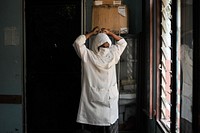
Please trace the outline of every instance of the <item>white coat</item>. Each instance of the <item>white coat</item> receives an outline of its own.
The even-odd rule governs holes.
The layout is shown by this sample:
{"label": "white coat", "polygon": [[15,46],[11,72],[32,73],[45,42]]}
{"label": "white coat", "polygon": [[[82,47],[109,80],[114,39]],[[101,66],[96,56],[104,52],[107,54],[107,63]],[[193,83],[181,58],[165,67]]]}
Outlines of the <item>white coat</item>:
{"label": "white coat", "polygon": [[[92,50],[88,49],[85,45],[86,39],[85,35],[81,35],[74,41],[73,45],[78,55],[81,59],[82,70],[81,83],[82,88],[79,106],[77,117],[77,123],[83,123],[93,125],[108,126],[114,123],[118,118],[118,104],[119,92],[117,87],[116,70],[116,66],[115,66],[118,62],[122,53],[126,47],[127,43],[123,38],[117,41],[115,45],[111,45],[111,41],[109,37],[104,33],[100,33],[96,35],[96,36],[92,45]],[[100,48],[98,51],[98,47],[107,41],[111,46],[108,48]]]}

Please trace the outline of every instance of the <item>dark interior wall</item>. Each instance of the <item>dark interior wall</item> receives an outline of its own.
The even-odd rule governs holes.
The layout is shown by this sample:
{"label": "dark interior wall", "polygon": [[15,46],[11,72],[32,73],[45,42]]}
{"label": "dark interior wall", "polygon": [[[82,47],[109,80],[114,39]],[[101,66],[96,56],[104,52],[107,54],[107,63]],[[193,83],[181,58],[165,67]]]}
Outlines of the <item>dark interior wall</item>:
{"label": "dark interior wall", "polygon": [[123,0],[123,3],[127,5],[128,6],[129,20],[129,28],[130,34],[133,34],[142,32],[142,10],[143,12],[142,7],[142,0]]}
{"label": "dark interior wall", "polygon": [[23,106],[22,102],[23,92],[23,14],[23,4],[22,0],[0,0],[0,133],[16,132],[23,133]]}

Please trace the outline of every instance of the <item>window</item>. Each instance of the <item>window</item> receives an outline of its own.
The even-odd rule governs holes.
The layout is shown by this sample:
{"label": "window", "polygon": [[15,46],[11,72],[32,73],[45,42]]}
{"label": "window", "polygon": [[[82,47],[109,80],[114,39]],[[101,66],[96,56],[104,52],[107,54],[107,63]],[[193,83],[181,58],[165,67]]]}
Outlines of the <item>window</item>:
{"label": "window", "polygon": [[164,130],[168,132],[179,132],[180,128],[180,30],[179,32],[180,24],[180,0],[176,1],[177,2],[172,2],[172,0],[163,0],[161,1],[157,0],[158,4],[161,5],[160,8],[157,8],[157,16],[161,16],[159,21],[157,21],[157,34],[159,39],[157,41],[157,53],[159,56],[157,59],[158,64],[157,77],[157,120],[163,129]]}
{"label": "window", "polygon": [[172,60],[171,37],[171,14],[171,0],[164,0],[166,1],[162,1],[161,12],[161,50],[161,57],[160,64],[159,68],[161,72],[160,73],[160,96],[160,109],[161,107],[160,115],[160,119],[167,129],[170,129],[170,125],[171,121],[170,117],[171,115],[171,103],[172,105],[171,98],[171,91],[172,93],[171,84],[172,70],[171,66]]}
{"label": "window", "polygon": [[193,121],[192,118],[193,98],[193,52],[193,1],[191,0],[182,0],[181,3],[181,76],[181,106],[180,111],[181,109],[180,116],[180,128],[182,133],[192,133],[192,125]]}

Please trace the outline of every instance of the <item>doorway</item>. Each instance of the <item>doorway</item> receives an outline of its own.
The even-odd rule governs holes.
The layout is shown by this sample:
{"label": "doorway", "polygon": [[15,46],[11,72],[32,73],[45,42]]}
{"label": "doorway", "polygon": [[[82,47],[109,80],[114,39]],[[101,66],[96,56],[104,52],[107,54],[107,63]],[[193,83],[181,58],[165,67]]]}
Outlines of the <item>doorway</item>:
{"label": "doorway", "polygon": [[72,44],[75,39],[81,32],[81,0],[35,0],[25,0],[26,42],[26,47],[25,51],[26,59],[26,125],[27,125],[26,129],[28,133],[60,133],[73,132],[77,127],[76,120],[76,116],[78,109],[79,100],[81,87],[80,86],[81,76],[80,78],[81,68],[80,61],[73,48]]}

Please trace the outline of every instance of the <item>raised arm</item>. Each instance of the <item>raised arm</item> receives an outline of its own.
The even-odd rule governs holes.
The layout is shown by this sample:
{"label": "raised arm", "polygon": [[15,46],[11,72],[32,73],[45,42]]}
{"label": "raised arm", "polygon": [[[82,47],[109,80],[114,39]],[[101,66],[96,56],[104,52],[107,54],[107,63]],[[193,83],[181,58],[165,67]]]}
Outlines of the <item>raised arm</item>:
{"label": "raised arm", "polygon": [[92,35],[97,35],[95,34],[99,33],[100,30],[98,26],[94,28],[93,29],[91,32],[85,34],[86,39],[90,38]]}
{"label": "raised arm", "polygon": [[106,35],[112,36],[116,41],[120,41],[118,40],[123,39],[121,37],[115,34],[109,30],[104,28],[103,29],[102,27],[101,32],[108,34]]}

